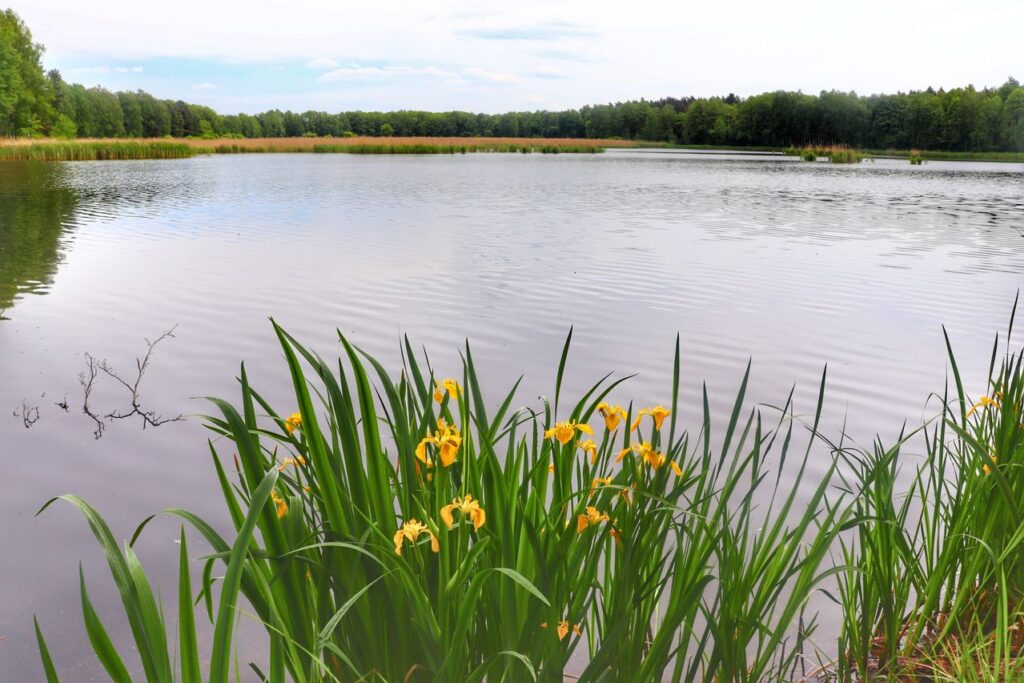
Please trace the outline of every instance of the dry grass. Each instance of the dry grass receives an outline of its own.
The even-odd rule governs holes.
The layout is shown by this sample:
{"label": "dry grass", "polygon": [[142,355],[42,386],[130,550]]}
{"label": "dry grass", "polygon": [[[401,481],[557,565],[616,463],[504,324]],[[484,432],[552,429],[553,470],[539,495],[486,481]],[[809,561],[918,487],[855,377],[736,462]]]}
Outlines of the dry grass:
{"label": "dry grass", "polygon": [[[469,147],[485,147],[499,145],[512,145],[538,147],[543,146],[564,146],[598,148],[635,146],[634,142],[625,140],[560,138],[449,137],[385,137],[357,136],[356,137],[278,138],[209,139],[167,138],[80,138],[74,141],[79,143],[150,142],[173,142],[185,144],[196,149],[207,149],[221,145],[233,145],[245,150],[286,152],[301,151],[312,151],[316,145],[347,146],[384,145],[398,147],[422,145]],[[50,138],[42,139],[17,138],[0,140],[0,146],[63,143],[70,141]]]}

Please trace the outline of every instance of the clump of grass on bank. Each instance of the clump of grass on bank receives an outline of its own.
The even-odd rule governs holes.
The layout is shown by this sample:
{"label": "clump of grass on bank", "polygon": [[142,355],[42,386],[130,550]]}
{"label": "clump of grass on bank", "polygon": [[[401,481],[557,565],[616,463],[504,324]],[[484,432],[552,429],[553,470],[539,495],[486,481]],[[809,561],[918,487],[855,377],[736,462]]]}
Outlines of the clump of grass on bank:
{"label": "clump of grass on bank", "polygon": [[[895,486],[906,435],[893,446],[861,449],[827,441],[818,429],[826,381],[823,377],[813,416],[803,423],[787,399],[771,421],[747,404],[745,373],[728,414],[712,417],[705,391],[699,424],[691,432],[679,422],[679,344],[663,396],[668,406],[612,405],[623,383],[606,377],[571,401],[561,391],[571,344],[566,340],[551,396],[537,410],[516,407],[516,383],[497,404],[487,405],[468,346],[460,376],[441,380],[406,340],[402,372],[394,375],[339,335],[344,362],[330,364],[275,326],[292,379],[295,403],[278,412],[254,389],[243,365],[237,404],[217,399],[207,425],[221,438],[210,444],[212,463],[235,532],[232,539],[184,509],[164,511],[183,520],[212,546],[198,591],[214,630],[208,680],[226,683],[234,674],[234,626],[243,600],[266,630],[269,667],[259,678],[270,681],[561,681],[568,670],[581,681],[765,681],[797,678],[817,622],[805,604],[820,587],[836,598],[844,621],[836,661],[820,668],[847,681],[904,674],[910,666],[981,661],[997,673],[1018,662],[1022,644],[1015,630],[1024,597],[1024,455],[1021,354],[1005,356],[983,400],[966,396],[950,352],[957,392],[938,419],[919,431],[927,454],[908,498]],[[83,512],[108,557],[147,680],[201,681],[185,529],[181,533],[178,629],[175,637],[132,549],[119,547],[100,515],[79,497],[63,496]],[[126,660],[112,645],[90,602],[83,576],[81,594],[89,639],[111,678],[128,681]],[[41,630],[36,629],[49,681],[57,680]],[[812,448],[824,446],[829,458],[808,474]],[[786,463],[787,481],[771,471],[768,463]],[[838,591],[826,585],[838,575]]]}
{"label": "clump of grass on bank", "polygon": [[909,150],[909,163],[912,165],[921,165],[923,162],[923,156],[920,150],[914,149]]}
{"label": "clump of grass on bank", "polygon": [[194,156],[196,151],[184,143],[148,141],[149,142],[53,142],[22,145],[0,145],[0,160],[74,161],[158,159],[176,159]]}
{"label": "clump of grass on bank", "polygon": [[829,145],[825,146],[815,145],[808,145],[803,147],[792,147],[785,150],[786,154],[790,156],[798,156],[805,161],[815,162],[820,158],[826,158],[832,163],[849,164],[858,163],[870,156],[859,150],[842,145]]}
{"label": "clump of grass on bank", "polygon": [[909,493],[897,490],[896,482],[904,440],[887,450],[878,446],[871,454],[848,454],[856,475],[858,532],[857,543],[844,546],[846,568],[840,579],[840,598],[845,614],[839,651],[850,655],[836,664],[840,672],[865,681],[877,676],[898,680],[925,675],[935,680],[1019,680],[1024,672],[1024,432],[1021,407],[1024,396],[1023,352],[1000,360],[994,346],[986,394],[968,398],[954,360],[952,362],[955,398],[943,401],[943,415],[930,426],[922,427],[926,456],[916,469]]}

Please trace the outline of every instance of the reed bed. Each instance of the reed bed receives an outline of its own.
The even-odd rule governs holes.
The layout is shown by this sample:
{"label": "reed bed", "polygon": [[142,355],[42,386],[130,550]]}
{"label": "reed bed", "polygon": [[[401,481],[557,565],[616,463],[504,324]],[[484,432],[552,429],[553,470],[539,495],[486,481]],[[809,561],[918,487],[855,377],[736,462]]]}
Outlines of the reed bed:
{"label": "reed bed", "polygon": [[188,145],[176,142],[156,141],[137,142],[133,141],[106,142],[43,142],[31,144],[0,145],[0,160],[73,161],[159,159],[176,159],[194,156],[196,151]]}
{"label": "reed bed", "polygon": [[[263,152],[312,152],[317,151],[344,152],[353,148],[361,150],[380,150],[373,153],[398,153],[410,149],[430,150],[439,149],[446,153],[458,153],[462,151],[520,152],[524,148],[540,151],[544,148],[578,152],[598,151],[608,147],[628,147],[634,145],[630,141],[559,138],[496,138],[474,137],[377,137],[355,136],[349,137],[233,139],[229,141],[218,141],[213,147],[227,145],[241,152],[249,150]],[[211,140],[194,139],[183,141],[191,146],[205,151],[211,149]]]}
{"label": "reed bed", "polygon": [[414,144],[320,144],[290,148],[282,146],[266,148],[251,146],[247,147],[230,144],[223,144],[210,148],[193,148],[200,153],[230,154],[235,153],[295,153],[310,152],[320,154],[412,154],[417,155],[440,154],[495,153],[542,153],[547,154],[570,153],[602,153],[604,148],[593,145],[488,143],[471,144],[434,144],[430,143]]}
{"label": "reed bed", "polygon": [[785,154],[792,156],[800,156],[803,160],[814,162],[821,158],[826,158],[832,163],[847,164],[860,163],[863,159],[871,158],[865,152],[842,145],[807,145],[802,147],[790,147],[785,150]]}
{"label": "reed bed", "polygon": [[268,153],[426,154],[505,153],[600,153],[607,147],[631,146],[629,142],[613,140],[593,140],[542,138],[438,138],[346,137],[342,138],[281,138],[208,140],[204,139],[183,139],[171,141],[165,139],[113,140],[103,139],[17,141],[0,143],[0,159],[31,159],[48,161],[181,158],[202,154]]}
{"label": "reed bed", "polygon": [[[701,399],[701,418],[691,431],[679,422],[679,346],[664,390],[667,406],[611,405],[623,384],[607,376],[571,401],[562,390],[573,335],[566,340],[551,396],[535,409],[515,408],[518,381],[496,405],[486,405],[470,347],[464,347],[462,373],[442,380],[405,339],[402,370],[394,375],[339,334],[342,361],[328,362],[274,325],[294,389],[294,404],[279,412],[260,395],[242,365],[238,403],[212,398],[210,457],[234,530],[233,539],[185,509],[163,511],[182,520],[176,633],[129,544],[121,548],[98,512],[76,496],[61,496],[84,513],[108,560],[134,638],[131,666],[151,681],[227,681],[242,674],[234,653],[235,624],[243,610],[265,626],[267,660],[256,676],[265,681],[563,681],[682,681],[851,680],[909,680],[927,668],[931,680],[991,680],[1022,668],[1024,585],[1024,450],[1022,353],[994,346],[987,394],[968,397],[950,349],[954,390],[935,419],[891,445],[860,449],[828,440],[819,430],[826,380],[822,376],[815,412],[801,420],[788,399],[770,412],[747,405],[745,373],[728,415],[712,416],[706,392]],[[841,655],[806,673],[817,618],[806,610],[808,598],[820,589],[835,600],[843,619],[839,642],[820,649]],[[83,575],[80,586],[87,633],[99,659],[113,680],[130,681],[128,653],[115,649],[90,601]],[[909,491],[897,490],[901,450],[910,439],[924,439],[927,454]],[[189,578],[188,533],[199,533],[213,549],[196,588]],[[215,625],[207,672],[199,664],[194,607]],[[59,680],[39,624],[37,638],[48,681]],[[822,476],[808,475],[809,457],[830,454]]]}

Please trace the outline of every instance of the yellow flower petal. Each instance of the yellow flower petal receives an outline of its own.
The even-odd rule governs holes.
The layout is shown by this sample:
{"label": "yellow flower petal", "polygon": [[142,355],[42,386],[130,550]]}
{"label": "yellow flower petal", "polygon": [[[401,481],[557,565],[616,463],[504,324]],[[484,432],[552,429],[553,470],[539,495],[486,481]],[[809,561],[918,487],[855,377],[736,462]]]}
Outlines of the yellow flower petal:
{"label": "yellow flower petal", "polygon": [[271,491],[271,498],[276,507],[276,515],[278,519],[284,518],[288,511],[288,506],[286,501],[282,497],[278,495],[276,491]]}
{"label": "yellow flower petal", "polygon": [[297,429],[301,429],[302,425],[302,418],[300,413],[296,412],[291,415],[285,420],[284,425],[285,429],[289,434],[293,434]]}
{"label": "yellow flower petal", "polygon": [[453,518],[452,511],[455,507],[455,504],[447,504],[441,508],[440,513],[441,518],[449,529],[453,526]]}

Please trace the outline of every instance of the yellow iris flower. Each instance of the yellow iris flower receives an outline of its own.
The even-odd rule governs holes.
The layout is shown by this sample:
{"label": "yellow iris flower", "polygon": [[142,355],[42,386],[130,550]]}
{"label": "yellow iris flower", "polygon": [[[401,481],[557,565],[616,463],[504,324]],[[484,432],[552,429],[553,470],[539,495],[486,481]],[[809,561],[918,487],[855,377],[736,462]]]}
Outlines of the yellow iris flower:
{"label": "yellow iris flower", "polygon": [[682,468],[674,461],[670,460],[663,454],[653,449],[650,442],[645,441],[633,445],[622,450],[616,458],[615,462],[618,463],[628,454],[632,452],[640,456],[641,458],[655,469],[659,469],[668,463],[671,467],[676,476],[683,476]]}
{"label": "yellow iris flower", "polygon": [[474,530],[477,530],[485,524],[486,518],[486,513],[480,506],[478,501],[473,499],[472,495],[467,495],[464,497],[457,497],[453,499],[452,503],[443,506],[440,512],[440,516],[450,530],[453,525],[453,511],[456,510],[460,511],[464,517],[468,517],[473,523]]}
{"label": "yellow iris flower", "polygon": [[599,486],[609,486],[612,482],[613,478],[611,475],[606,477],[597,477],[593,479],[590,489],[589,494],[591,496],[593,496]]}
{"label": "yellow iris flower", "polygon": [[967,413],[967,417],[971,417],[977,409],[990,406],[999,409],[1001,405],[998,399],[987,396],[981,396],[978,402],[973,405]]}
{"label": "yellow iris flower", "polygon": [[306,465],[306,460],[300,455],[298,455],[294,458],[290,457],[286,457],[279,466],[278,470],[283,472],[288,466],[292,466],[297,468],[300,465]]}
{"label": "yellow iris flower", "polygon": [[577,526],[577,532],[581,533],[589,526],[598,524],[601,522],[610,520],[609,514],[599,512],[594,506],[587,506],[585,514],[578,515]]}
{"label": "yellow iris flower", "polygon": [[456,459],[461,444],[462,438],[457,428],[453,425],[448,425],[444,419],[439,419],[437,423],[438,430],[436,434],[427,433],[427,437],[421,440],[415,451],[415,456],[429,468],[433,466],[433,461],[427,454],[426,445],[434,445],[439,451],[441,463],[445,467],[449,467]]}
{"label": "yellow iris flower", "polygon": [[660,431],[665,418],[671,415],[671,411],[660,405],[653,407],[640,410],[637,417],[634,421],[631,427],[631,431],[635,431],[639,426],[643,417],[647,415],[651,416],[654,422],[655,430]]}
{"label": "yellow iris flower", "polygon": [[555,438],[560,444],[565,445],[571,440],[576,431],[590,435],[593,435],[593,430],[588,424],[571,421],[557,422],[552,428],[545,431],[544,438]]}
{"label": "yellow iris flower", "polygon": [[[987,475],[991,474],[991,469],[988,464],[984,464],[982,470]],[[993,462],[998,463],[998,457],[993,454],[989,457]]]}
{"label": "yellow iris flower", "polygon": [[288,512],[288,506],[286,501],[281,497],[280,497],[276,491],[271,491],[271,497],[276,507],[276,514],[279,519],[283,518]]}
{"label": "yellow iris flower", "polygon": [[[557,625],[556,632],[560,641],[566,637],[571,629],[575,635],[581,635],[581,625],[577,624],[573,625],[566,620],[563,620]],[[548,628],[548,624],[546,622],[541,624],[541,628],[544,629]]]}
{"label": "yellow iris flower", "polygon": [[440,404],[443,400],[446,393],[458,401],[462,393],[462,386],[453,378],[448,378],[439,383],[435,383],[435,389],[433,393],[434,400]]}
{"label": "yellow iris flower", "polygon": [[397,555],[401,556],[404,542],[406,539],[411,543],[415,543],[421,534],[425,534],[429,535],[431,542],[431,548],[434,553],[439,553],[439,541],[432,531],[424,524],[414,519],[410,519],[394,534],[395,551]]}
{"label": "yellow iris flower", "polygon": [[302,425],[302,418],[300,413],[296,412],[291,415],[285,420],[284,425],[285,429],[289,434],[293,434],[297,429],[301,429]]}
{"label": "yellow iris flower", "polygon": [[597,407],[598,412],[604,417],[607,431],[614,431],[618,428],[620,421],[627,417],[626,411],[620,405],[611,405],[605,402],[600,402]]}
{"label": "yellow iris flower", "polygon": [[598,447],[592,439],[578,442],[578,447],[582,449],[586,453],[590,455],[592,465],[596,463],[598,456]]}

